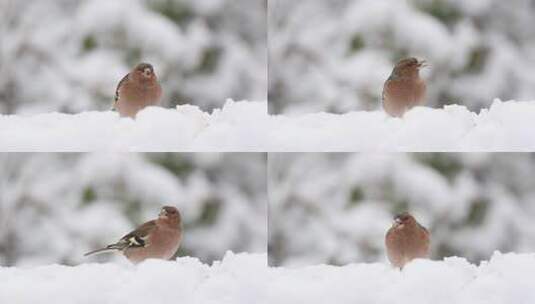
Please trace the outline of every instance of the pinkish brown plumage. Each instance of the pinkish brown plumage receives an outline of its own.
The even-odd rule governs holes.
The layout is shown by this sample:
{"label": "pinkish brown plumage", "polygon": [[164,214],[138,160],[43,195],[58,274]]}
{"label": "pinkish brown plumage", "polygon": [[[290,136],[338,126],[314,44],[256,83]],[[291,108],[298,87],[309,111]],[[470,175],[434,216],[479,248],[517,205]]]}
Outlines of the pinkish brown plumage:
{"label": "pinkish brown plumage", "polygon": [[426,85],[424,80],[420,78],[419,72],[420,68],[425,67],[425,61],[419,61],[415,58],[410,57],[399,61],[394,68],[390,76],[387,80],[384,85],[382,97],[384,110],[390,115],[396,117],[402,117],[404,113],[413,107],[424,104],[426,92]]}
{"label": "pinkish brown plumage", "polygon": [[114,108],[118,111],[121,116],[134,118],[139,111],[148,106],[154,106],[159,105],[162,93],[162,90],[152,65],[145,63],[140,63],[129,73],[121,79],[116,89]]}
{"label": "pinkish brown plumage", "polygon": [[180,212],[174,207],[166,206],[161,209],[158,219],[147,222],[140,226],[135,230],[122,237],[118,242],[107,246],[103,248],[86,253],[85,256],[93,254],[114,251],[121,251],[132,263],[138,263],[150,258],[167,260],[173,257],[180,245],[182,237],[182,225]]}
{"label": "pinkish brown plumage", "polygon": [[429,256],[430,235],[427,229],[418,223],[413,216],[408,213],[403,213],[396,216],[394,223],[387,233],[385,239],[387,255],[391,263],[396,267],[403,268],[405,264],[416,258],[428,258]]}

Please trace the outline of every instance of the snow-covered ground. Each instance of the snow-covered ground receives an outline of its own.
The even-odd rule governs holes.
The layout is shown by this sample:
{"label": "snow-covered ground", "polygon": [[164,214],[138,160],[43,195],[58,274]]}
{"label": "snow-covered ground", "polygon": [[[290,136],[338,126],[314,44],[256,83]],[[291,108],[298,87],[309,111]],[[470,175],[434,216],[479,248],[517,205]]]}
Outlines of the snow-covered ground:
{"label": "snow-covered ground", "polygon": [[256,124],[260,120],[266,120],[267,102],[235,102],[228,99],[224,106],[209,113],[204,112],[195,106],[187,105],[178,106],[177,109],[166,109],[158,107],[150,107],[138,113],[136,119],[122,118],[115,112],[84,112],[76,115],[52,113],[29,116],[6,115],[0,117],[0,150],[5,151],[158,151],[166,152],[177,151],[260,151],[265,143],[264,137],[266,124]]}
{"label": "snow-covered ground", "polygon": [[535,284],[532,279],[535,268],[535,254],[494,254],[490,261],[475,265],[469,263],[463,258],[448,258],[443,261],[415,260],[400,271],[385,264],[352,264],[341,267],[322,265],[291,269],[287,268],[267,268],[265,254],[237,254],[227,253],[223,260],[210,266],[203,264],[194,258],[180,258],[176,261],[166,261],[150,260],[136,266],[125,264],[85,264],[74,267],[54,265],[31,268],[0,268],[0,303],[53,303],[57,304],[68,303],[183,303],[254,304],[273,303],[282,304],[307,303],[311,304],[330,303],[374,303],[378,304],[405,303],[417,304],[442,303],[492,304],[497,303],[533,303],[535,299]]}
{"label": "snow-covered ground", "polygon": [[172,303],[197,303],[243,304],[260,303],[266,296],[266,254],[237,254],[227,253],[221,262],[216,262],[210,266],[202,263],[196,258],[179,258],[176,262],[168,261],[150,260],[136,266],[129,264],[84,264],[74,267],[54,265],[31,268],[0,268],[0,303],[32,304],[37,303],[72,304],[112,303],[149,304]]}
{"label": "snow-covered ground", "polygon": [[485,109],[477,113],[469,111],[465,106],[455,105],[445,106],[442,110],[423,107],[414,108],[401,119],[388,117],[383,111],[367,112],[363,111],[346,113],[341,115],[324,113],[307,114],[298,116],[276,116],[271,119],[269,145],[272,150],[279,151],[326,152],[347,151],[457,151],[533,151],[535,147],[535,102],[523,102],[495,100],[489,109]]}
{"label": "snow-covered ground", "polygon": [[270,278],[269,302],[280,304],[307,303],[311,304],[328,303],[361,303],[390,304],[397,303],[424,304],[435,303],[462,304],[535,303],[535,284],[531,276],[535,270],[535,254],[505,254],[495,253],[489,262],[482,263],[478,266],[468,263],[464,258],[448,258],[443,261],[416,260],[409,264],[401,271],[384,264],[356,264],[340,267],[321,265],[292,270],[280,268],[271,271]]}
{"label": "snow-covered ground", "polygon": [[389,117],[382,111],[367,112],[361,111],[342,114],[317,113],[289,116],[268,116],[266,102],[236,102],[229,99],[222,108],[209,113],[201,111],[197,106],[182,105],[174,109],[151,107],[140,112],[136,119],[120,118],[116,112],[85,112],[75,115],[52,113],[29,116],[5,115],[0,117],[0,150],[5,151],[248,151],[267,151],[278,152],[295,151],[316,152],[339,151],[531,151],[535,149],[535,102],[494,101],[490,108],[475,113],[460,105],[452,105],[439,109],[419,107],[408,112],[402,119]]}

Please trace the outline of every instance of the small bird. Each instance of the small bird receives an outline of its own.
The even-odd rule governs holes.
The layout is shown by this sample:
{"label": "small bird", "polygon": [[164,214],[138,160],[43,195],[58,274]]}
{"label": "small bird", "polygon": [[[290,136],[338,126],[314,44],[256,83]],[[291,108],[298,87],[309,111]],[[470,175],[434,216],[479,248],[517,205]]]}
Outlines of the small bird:
{"label": "small bird", "polygon": [[388,257],[391,263],[396,267],[403,268],[403,266],[412,260],[418,258],[427,258],[429,254],[430,235],[427,229],[418,223],[413,216],[406,212],[395,216],[393,225],[388,231],[385,238],[385,243]]}
{"label": "small bird", "polygon": [[420,68],[427,66],[425,61],[419,61],[415,58],[411,57],[411,58],[402,59],[397,63],[388,79],[385,82],[382,95],[383,106],[385,111],[390,115],[396,117],[402,117],[404,113],[413,107],[424,104],[426,92],[426,85],[424,80],[420,78],[419,74]]}
{"label": "small bird", "polygon": [[170,206],[164,206],[161,210],[157,219],[145,223],[133,231],[122,237],[118,242],[109,245],[103,248],[86,253],[85,256],[100,253],[112,251],[120,251],[133,263],[138,263],[150,258],[167,260],[173,257],[180,245],[182,237],[182,226],[181,215],[177,208]]}
{"label": "small bird", "polygon": [[139,111],[148,106],[160,105],[160,99],[162,94],[162,90],[152,65],[147,63],[139,63],[134,69],[121,79],[117,86],[115,94],[115,99],[113,109],[118,111],[122,117],[135,117]]}

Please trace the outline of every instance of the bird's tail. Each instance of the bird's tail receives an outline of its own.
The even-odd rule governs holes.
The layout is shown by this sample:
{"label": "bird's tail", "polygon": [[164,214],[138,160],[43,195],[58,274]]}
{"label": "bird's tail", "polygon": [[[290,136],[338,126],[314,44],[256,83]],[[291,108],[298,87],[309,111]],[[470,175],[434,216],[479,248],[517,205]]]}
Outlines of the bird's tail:
{"label": "bird's tail", "polygon": [[124,248],[118,244],[112,244],[103,248],[91,251],[84,254],[84,256],[88,256],[90,255],[103,253],[116,250],[121,250]]}

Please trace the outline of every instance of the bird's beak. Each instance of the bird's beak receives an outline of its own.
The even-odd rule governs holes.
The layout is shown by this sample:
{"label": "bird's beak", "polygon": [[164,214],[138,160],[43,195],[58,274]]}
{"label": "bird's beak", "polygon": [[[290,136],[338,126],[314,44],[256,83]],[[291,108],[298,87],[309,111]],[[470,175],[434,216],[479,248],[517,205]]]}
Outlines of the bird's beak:
{"label": "bird's beak", "polygon": [[402,223],[401,219],[397,218],[394,219],[394,224],[397,225],[401,224]]}
{"label": "bird's beak", "polygon": [[165,216],[167,216],[167,211],[164,209],[162,209],[159,214],[160,217]]}
{"label": "bird's beak", "polygon": [[150,71],[148,68],[144,70],[144,76],[146,77],[150,77],[151,72]]}
{"label": "bird's beak", "polygon": [[423,60],[418,63],[418,67],[421,68],[427,67],[429,66],[425,60]]}

